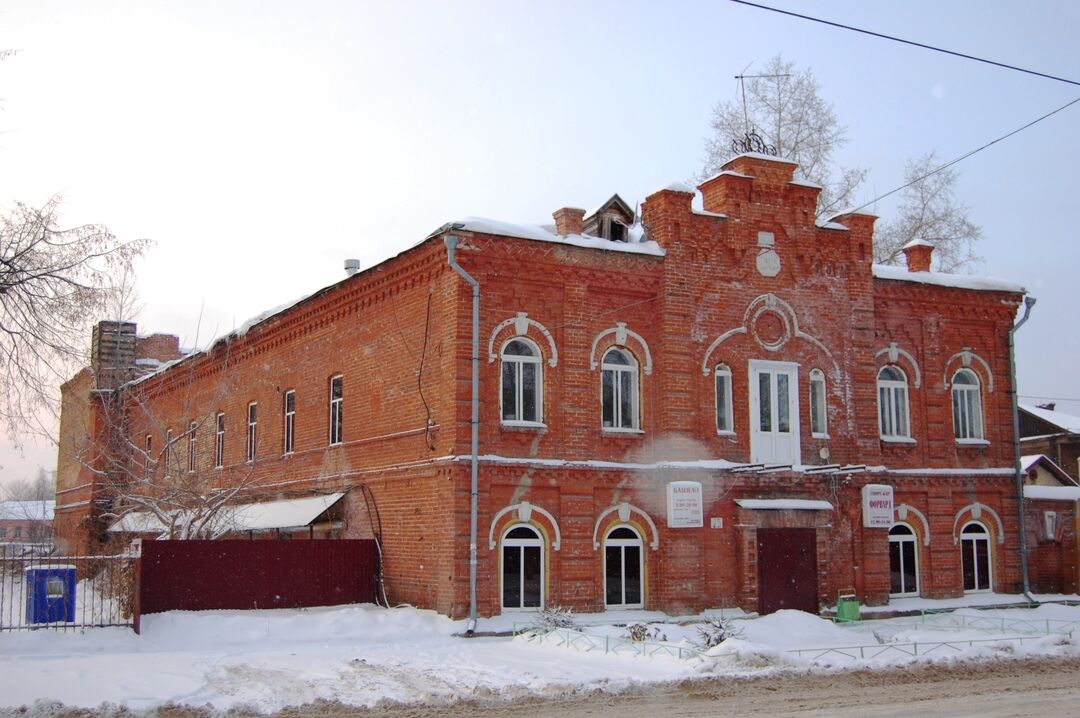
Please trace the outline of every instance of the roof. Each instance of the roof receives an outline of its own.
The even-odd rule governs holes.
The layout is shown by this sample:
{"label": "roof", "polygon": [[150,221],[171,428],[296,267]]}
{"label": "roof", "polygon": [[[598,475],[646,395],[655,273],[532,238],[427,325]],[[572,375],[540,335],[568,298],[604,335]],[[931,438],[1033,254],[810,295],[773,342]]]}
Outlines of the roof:
{"label": "roof", "polygon": [[1034,405],[1024,404],[1020,404],[1019,409],[1035,417],[1060,428],[1064,432],[1075,433],[1080,434],[1080,417],[1054,410],[1044,409]]}
{"label": "roof", "polygon": [[573,235],[559,236],[551,225],[522,225],[471,216],[453,225],[460,231],[468,231],[486,234],[492,234],[531,240],[564,244],[593,249],[662,257],[667,253],[654,241],[640,241],[640,235],[635,242],[632,233],[630,242],[615,242],[603,238],[586,235]]}
{"label": "roof", "polygon": [[635,213],[628,203],[624,200],[616,193],[599,206],[585,213],[584,218],[586,223],[596,215],[606,210],[611,207],[617,208],[619,212],[632,221]]}
{"label": "roof", "polygon": [[947,287],[985,291],[1000,291],[1025,294],[1027,290],[1021,285],[994,278],[952,274],[939,272],[910,272],[903,268],[893,266],[874,264],[872,270],[874,278],[879,279],[905,281]]}
{"label": "roof", "polygon": [[0,501],[0,520],[23,520],[52,521],[54,516],[55,500],[36,500],[34,501]]}
{"label": "roof", "polygon": [[[343,497],[343,491],[324,495],[275,501],[239,504],[223,509],[218,522],[227,526],[230,531],[254,531],[293,528],[308,526]],[[156,516],[149,512],[138,511],[126,514],[108,528],[109,532],[149,533],[158,534],[165,532],[166,527]]]}
{"label": "roof", "polygon": [[1072,486],[1076,485],[1071,476],[1061,467],[1046,455],[1042,454],[1029,455],[1021,456],[1020,462],[1022,473],[1027,474],[1035,465],[1042,465],[1047,471],[1055,476],[1063,485]]}

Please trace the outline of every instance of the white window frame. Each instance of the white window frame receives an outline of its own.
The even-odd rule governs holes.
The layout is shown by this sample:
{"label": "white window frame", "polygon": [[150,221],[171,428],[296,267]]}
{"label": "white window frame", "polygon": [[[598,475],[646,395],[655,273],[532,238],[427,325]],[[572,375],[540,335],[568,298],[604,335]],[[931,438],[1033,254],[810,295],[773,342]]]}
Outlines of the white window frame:
{"label": "white window frame", "polygon": [[[635,356],[626,347],[614,346],[605,351],[601,364],[601,382],[600,393],[601,425],[603,432],[641,433],[640,424],[640,400],[639,365]],[[611,376],[612,392],[612,425],[607,427],[604,423],[605,408],[604,403],[604,383],[607,376]],[[629,360],[629,365],[608,363],[608,357],[617,352]],[[624,417],[622,411],[623,395],[626,390],[629,394],[631,417]],[[623,375],[629,376],[629,389],[624,390],[622,379]]]}
{"label": "white window frame", "polygon": [[[501,363],[500,368],[499,396],[500,406],[500,420],[503,425],[512,426],[543,426],[544,417],[543,404],[543,359],[538,346],[532,341],[524,337],[515,337],[505,342],[500,352]],[[534,366],[535,375],[533,400],[535,408],[535,417],[531,419],[523,417],[525,399],[524,374],[526,365]],[[508,418],[505,400],[505,388],[506,370],[508,366],[512,368],[514,380],[514,404],[511,408],[512,415]],[[519,342],[534,353],[530,356],[505,353],[513,342]]]}
{"label": "white window frame", "polygon": [[[897,522],[890,527],[888,536],[890,553],[890,568],[891,566],[891,553],[893,544],[905,544],[910,543],[913,549],[914,563],[915,586],[914,590],[890,593],[890,597],[916,597],[920,595],[921,576],[919,569],[919,555],[918,536],[913,527],[904,522]],[[905,529],[910,533],[895,536],[892,532],[898,526]],[[900,550],[901,564],[903,565],[905,559],[902,546]]]}
{"label": "white window frame", "polygon": [[[734,435],[732,387],[732,373],[730,367],[724,363],[719,363],[714,370],[714,392],[716,416],[716,427],[718,435]],[[723,396],[721,396],[721,388],[723,388]]]}
{"label": "white window frame", "polygon": [[172,471],[173,447],[172,430],[171,429],[166,429],[164,454],[165,462],[165,469],[163,475],[165,477],[170,477]]}
{"label": "white window frame", "polygon": [[[964,580],[963,573],[963,565],[966,548],[965,543],[969,542],[973,544],[980,541],[985,541],[987,549],[987,588],[981,589],[977,587],[980,582],[978,570],[977,551],[973,554],[972,558],[976,572],[975,577],[975,588],[969,589],[963,586],[964,593],[987,593],[992,592],[994,587],[993,578],[993,562],[994,558],[992,538],[988,528],[979,521],[969,521],[960,529],[960,545],[962,554],[960,564],[962,585]],[[966,529],[971,526],[979,527],[979,532],[966,533]]]}
{"label": "white window frame", "polygon": [[[535,526],[527,523],[516,523],[507,527],[502,536],[499,553],[499,591],[500,607],[503,612],[536,612],[542,610],[546,604],[546,596],[547,572],[545,537]],[[504,566],[505,548],[539,548],[540,556],[540,605],[535,607],[515,606],[507,606],[503,603],[505,598],[504,585],[505,573]],[[509,533],[519,528],[526,528],[535,534],[535,538],[508,538]],[[519,587],[519,604],[524,595],[523,575],[519,567],[519,579],[522,583]]]}
{"label": "white window frame", "polygon": [[1057,516],[1057,512],[1051,511],[1044,511],[1043,517],[1044,521],[1044,528],[1047,541],[1056,541]]}
{"label": "white window frame", "polygon": [[224,464],[225,417],[224,412],[217,412],[215,422],[215,468],[222,468]]}
{"label": "white window frame", "polygon": [[827,410],[828,406],[825,373],[816,367],[809,372],[809,400],[808,404],[811,434],[813,438],[829,439]]}
{"label": "white window frame", "polygon": [[[914,443],[911,434],[911,406],[908,387],[907,375],[898,365],[890,364],[880,368],[876,380],[879,430],[881,440],[888,442]],[[881,374],[887,370],[897,371],[904,380],[883,379]],[[902,414],[898,411],[902,406]]]}
{"label": "white window frame", "polygon": [[[977,374],[969,368],[962,368],[953,375],[951,386],[951,397],[953,417],[954,435],[958,443],[985,444],[981,389],[981,383]],[[957,383],[957,378],[961,376],[969,378],[971,383]]]}
{"label": "white window frame", "polygon": [[[612,526],[605,534],[603,560],[603,591],[605,610],[639,609],[643,608],[645,595],[645,557],[644,542],[639,531],[634,527],[625,523]],[[607,551],[610,546],[619,547],[621,564],[620,577],[622,582],[621,593],[625,602],[626,586],[626,547],[634,547],[638,548],[638,573],[640,581],[639,592],[640,601],[636,603],[626,603],[612,604],[607,602],[608,591]],[[611,534],[620,529],[627,529],[633,532],[635,538],[612,538]]]}
{"label": "white window frame", "polygon": [[[344,390],[343,375],[338,374],[331,377],[329,383],[328,414],[328,444],[332,446],[341,445],[343,438],[343,394]],[[338,393],[335,397],[335,384],[338,389]]]}
{"label": "white window frame", "polygon": [[196,469],[197,459],[197,447],[196,442],[197,422],[190,421],[188,431],[188,444],[187,469],[188,473],[194,473]]}
{"label": "white window frame", "polygon": [[[768,360],[750,359],[748,363],[749,432],[752,463],[786,463],[799,464],[801,457],[801,426],[799,380],[799,363]],[[762,375],[768,375],[768,400],[771,413],[769,429],[762,429],[762,404],[761,379]],[[787,378],[787,399],[786,408],[781,399],[780,382],[781,375]],[[789,430],[782,431],[781,413],[785,408]]]}
{"label": "white window frame", "polygon": [[295,390],[286,390],[283,395],[283,401],[282,405],[283,413],[283,455],[286,456],[292,455],[294,451],[295,433]]}
{"label": "white window frame", "polygon": [[258,418],[257,405],[257,401],[251,401],[247,407],[247,423],[246,446],[246,463],[252,463],[255,461],[257,449],[257,422]]}

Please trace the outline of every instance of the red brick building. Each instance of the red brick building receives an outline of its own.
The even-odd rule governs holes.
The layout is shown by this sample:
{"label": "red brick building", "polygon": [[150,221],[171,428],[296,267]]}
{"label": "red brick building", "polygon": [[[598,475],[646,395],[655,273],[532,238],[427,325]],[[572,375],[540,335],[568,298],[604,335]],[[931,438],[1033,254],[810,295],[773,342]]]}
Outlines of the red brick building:
{"label": "red brick building", "polygon": [[[815,222],[818,187],[793,179],[794,164],[773,157],[741,155],[699,186],[704,209],[693,209],[694,190],[677,184],[658,190],[644,201],[640,226],[618,196],[587,216],[581,209],[555,211],[555,227],[523,227],[476,219],[445,226],[399,256],[352,275],[215,343],[208,349],[83,403],[96,419],[67,439],[136,479],[146,470],[143,450],[170,441],[177,458],[174,471],[213,475],[220,488],[244,482],[244,501],[344,492],[340,519],[323,536],[380,537],[389,598],[465,616],[470,606],[473,289],[451,260],[477,284],[476,607],[480,616],[547,605],[660,609],[671,613],[737,605],[753,611],[830,604],[840,589],[853,588],[864,603],[883,604],[892,596],[956,597],[966,591],[1018,592],[1021,587],[1008,338],[1024,289],[1006,283],[930,272],[931,246],[913,242],[907,249],[908,270],[871,266],[874,216],[850,213],[826,223]],[[61,469],[57,533],[104,537],[95,506],[64,500],[65,490],[100,485],[86,460]]]}

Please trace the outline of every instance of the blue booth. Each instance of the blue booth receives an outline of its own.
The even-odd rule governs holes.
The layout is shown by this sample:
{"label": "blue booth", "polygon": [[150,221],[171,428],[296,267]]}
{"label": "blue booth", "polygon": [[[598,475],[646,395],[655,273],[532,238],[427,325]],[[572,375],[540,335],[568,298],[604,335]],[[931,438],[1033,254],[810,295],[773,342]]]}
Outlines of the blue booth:
{"label": "blue booth", "polygon": [[26,621],[30,624],[37,624],[61,622],[71,622],[75,621],[76,591],[76,567],[69,565],[28,566],[25,570],[27,591],[26,596]]}

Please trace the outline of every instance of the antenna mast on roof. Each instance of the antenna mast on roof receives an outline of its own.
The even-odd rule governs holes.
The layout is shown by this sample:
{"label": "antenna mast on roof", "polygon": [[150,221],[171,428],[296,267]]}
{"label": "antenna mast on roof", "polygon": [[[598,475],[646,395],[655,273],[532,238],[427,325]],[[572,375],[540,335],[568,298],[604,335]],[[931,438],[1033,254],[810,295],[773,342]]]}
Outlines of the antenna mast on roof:
{"label": "antenna mast on roof", "polygon": [[[762,137],[756,132],[756,128],[752,129],[749,123],[745,92],[745,79],[774,78],[788,78],[791,74],[762,74],[750,75],[741,74],[734,76],[739,82],[744,114],[744,121],[745,137],[732,140],[732,148],[735,153],[754,152],[773,155],[779,154],[775,145],[767,145]],[[747,65],[743,72],[751,66]]]}

